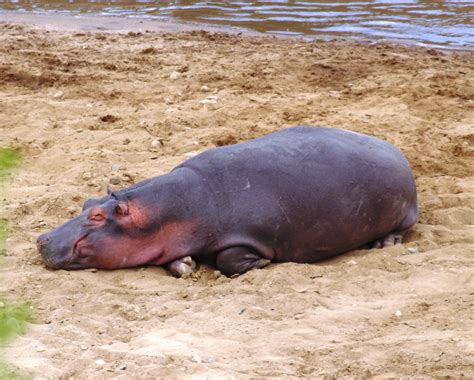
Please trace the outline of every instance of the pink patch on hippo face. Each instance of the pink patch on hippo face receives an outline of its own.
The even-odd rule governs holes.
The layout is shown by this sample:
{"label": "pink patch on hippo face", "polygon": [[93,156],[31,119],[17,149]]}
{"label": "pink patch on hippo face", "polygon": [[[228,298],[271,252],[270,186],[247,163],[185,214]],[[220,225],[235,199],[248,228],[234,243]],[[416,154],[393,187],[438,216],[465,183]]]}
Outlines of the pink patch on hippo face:
{"label": "pink patch on hippo face", "polygon": [[127,234],[108,236],[104,236],[99,239],[95,254],[88,263],[99,268],[110,269],[133,267],[147,264],[160,265],[170,262],[190,254],[192,250],[193,236],[196,229],[196,223],[187,222],[171,222],[164,225],[157,230],[146,235],[133,237]]}

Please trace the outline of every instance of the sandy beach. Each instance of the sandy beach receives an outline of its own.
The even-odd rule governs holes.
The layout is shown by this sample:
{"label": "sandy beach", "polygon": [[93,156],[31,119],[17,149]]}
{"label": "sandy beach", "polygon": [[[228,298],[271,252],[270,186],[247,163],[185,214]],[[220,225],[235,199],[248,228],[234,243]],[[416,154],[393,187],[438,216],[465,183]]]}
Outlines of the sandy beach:
{"label": "sandy beach", "polygon": [[[421,377],[474,377],[473,307],[474,291],[474,52],[447,52],[392,44],[339,41],[318,41],[190,30],[155,30],[142,26],[104,30],[17,20],[0,26],[0,145],[20,148],[25,158],[14,176],[1,211],[12,223],[2,270],[0,290],[11,299],[31,300],[38,316],[27,333],[5,347],[5,356],[23,373],[38,379],[264,378]],[[370,134],[395,144],[407,156],[415,174],[421,210],[419,220],[402,245],[378,250],[359,250],[316,264],[278,264],[231,279],[219,275],[213,268],[203,266],[189,279],[175,279],[159,266],[124,270],[51,271],[44,267],[35,246],[36,237],[79,213],[85,199],[105,194],[108,183],[119,189],[152,176],[163,174],[186,159],[209,148],[235,143],[298,124],[333,126]]]}

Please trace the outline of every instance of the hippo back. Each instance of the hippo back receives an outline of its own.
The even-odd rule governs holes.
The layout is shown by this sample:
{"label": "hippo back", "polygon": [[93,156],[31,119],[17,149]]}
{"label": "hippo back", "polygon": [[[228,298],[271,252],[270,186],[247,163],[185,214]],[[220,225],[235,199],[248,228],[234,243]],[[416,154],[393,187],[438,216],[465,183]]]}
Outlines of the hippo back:
{"label": "hippo back", "polygon": [[396,229],[410,213],[416,212],[416,190],[409,164],[398,149],[386,142],[370,136],[343,130],[318,127],[300,126],[283,130],[260,138],[230,146],[209,150],[185,162],[175,169],[186,168],[194,171],[201,177],[208,191],[207,204],[202,205],[212,217],[217,250],[234,245],[244,244],[259,250],[275,261],[311,262],[347,251],[379,238]]}

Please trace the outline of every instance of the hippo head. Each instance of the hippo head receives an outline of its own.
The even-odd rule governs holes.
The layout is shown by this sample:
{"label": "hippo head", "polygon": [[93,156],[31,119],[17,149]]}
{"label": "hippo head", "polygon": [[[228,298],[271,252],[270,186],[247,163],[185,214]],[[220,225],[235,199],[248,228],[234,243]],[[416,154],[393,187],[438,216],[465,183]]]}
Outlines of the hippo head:
{"label": "hippo head", "polygon": [[156,260],[162,253],[162,248],[159,242],[159,233],[154,233],[157,226],[146,207],[141,207],[140,203],[125,199],[119,199],[112,193],[103,198],[86,200],[81,214],[50,232],[41,235],[37,241],[38,249],[48,267],[55,269],[68,269],[97,268],[109,269],[138,266]]}

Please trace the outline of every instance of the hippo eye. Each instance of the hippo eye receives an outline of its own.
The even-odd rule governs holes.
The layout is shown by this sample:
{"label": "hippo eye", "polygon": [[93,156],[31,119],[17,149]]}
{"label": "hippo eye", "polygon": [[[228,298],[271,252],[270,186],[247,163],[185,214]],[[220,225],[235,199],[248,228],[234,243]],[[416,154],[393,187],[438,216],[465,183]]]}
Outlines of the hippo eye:
{"label": "hippo eye", "polygon": [[95,214],[91,215],[89,219],[93,221],[95,221],[99,222],[104,220],[105,219],[104,215],[100,214]]}
{"label": "hippo eye", "polygon": [[89,220],[91,221],[100,222],[104,220],[105,218],[104,212],[101,208],[97,207],[95,207],[91,209],[89,215]]}

